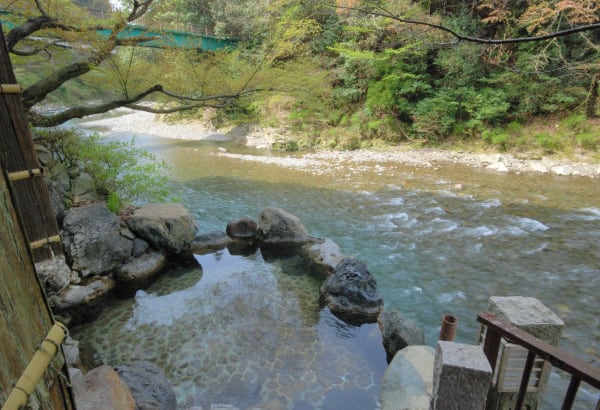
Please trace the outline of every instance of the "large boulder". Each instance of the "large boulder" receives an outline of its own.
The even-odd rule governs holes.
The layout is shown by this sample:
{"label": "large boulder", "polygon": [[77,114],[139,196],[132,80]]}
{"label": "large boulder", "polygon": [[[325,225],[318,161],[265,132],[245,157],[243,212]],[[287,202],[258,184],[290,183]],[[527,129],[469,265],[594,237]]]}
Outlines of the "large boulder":
{"label": "large boulder", "polygon": [[257,230],[257,238],[264,244],[284,245],[295,244],[303,244],[309,242],[310,238],[308,232],[297,217],[279,208],[266,208],[260,213]]}
{"label": "large boulder", "polygon": [[52,295],[53,294],[59,293],[69,285],[71,281],[71,269],[67,264],[63,256],[55,256],[55,257],[39,262],[35,264],[36,271],[42,282],[48,294]]}
{"label": "large boulder", "polygon": [[150,284],[160,272],[164,269],[168,262],[167,258],[164,254],[154,251],[133,259],[123,265],[116,271],[115,276],[117,283],[119,293],[123,295],[133,295],[136,290],[144,288]]}
{"label": "large boulder", "polygon": [[117,366],[114,368],[122,380],[128,385],[136,404],[136,410],[175,410],[177,406],[175,393],[171,382],[159,367],[150,362],[144,361],[135,361],[130,363]]}
{"label": "large boulder", "polygon": [[387,354],[388,360],[391,360],[398,351],[410,345],[424,345],[424,333],[422,329],[418,327],[414,321],[405,317],[399,311],[383,309],[378,318],[378,324],[382,334],[383,344]]}
{"label": "large boulder", "polygon": [[376,321],[379,314],[383,307],[383,300],[377,290],[377,285],[375,280],[364,263],[354,258],[345,257],[336,267],[333,273],[327,277],[320,290],[321,301],[326,304],[335,315],[350,322],[361,323],[371,323]]}
{"label": "large boulder", "polygon": [[136,407],[134,399],[127,385],[121,380],[116,372],[109,365],[104,365],[90,371],[84,377],[73,380],[73,389],[77,410],[84,410],[113,409],[126,410],[134,410]]}
{"label": "large boulder", "polygon": [[128,220],[128,226],[132,231],[152,244],[157,250],[164,250],[170,253],[177,254],[181,252],[188,247],[193,240],[198,229],[198,227],[192,215],[185,207],[180,204],[172,203],[151,203],[135,210]]}
{"label": "large boulder", "polygon": [[132,248],[132,241],[128,240],[120,235],[120,222],[118,217],[109,211],[104,203],[96,203],[85,207],[73,208],[66,213],[63,223],[62,235],[65,252],[73,270],[78,271],[82,277],[110,273],[116,268],[130,255]]}

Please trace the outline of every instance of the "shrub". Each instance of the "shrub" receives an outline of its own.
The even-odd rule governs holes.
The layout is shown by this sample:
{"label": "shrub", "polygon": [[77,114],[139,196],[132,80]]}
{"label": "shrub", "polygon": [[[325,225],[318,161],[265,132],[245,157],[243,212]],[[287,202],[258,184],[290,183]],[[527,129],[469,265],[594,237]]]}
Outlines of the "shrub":
{"label": "shrub", "polygon": [[562,149],[563,145],[560,135],[552,134],[548,132],[541,132],[543,133],[535,134],[534,138],[540,147],[546,151],[551,153]]}
{"label": "shrub", "polygon": [[85,136],[73,130],[37,130],[36,133],[48,147],[55,159],[69,168],[79,167],[92,176],[96,185],[98,193],[106,198],[108,207],[114,212],[129,204],[153,201],[165,201],[169,196],[170,192],[168,186],[168,165],[146,150],[136,147],[134,138],[128,141],[106,140],[96,134]]}

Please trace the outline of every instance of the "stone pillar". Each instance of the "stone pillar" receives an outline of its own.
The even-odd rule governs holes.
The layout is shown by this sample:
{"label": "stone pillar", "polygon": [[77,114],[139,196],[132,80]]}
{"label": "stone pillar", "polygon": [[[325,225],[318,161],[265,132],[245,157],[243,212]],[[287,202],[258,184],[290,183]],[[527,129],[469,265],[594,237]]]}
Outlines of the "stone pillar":
{"label": "stone pillar", "polygon": [[484,410],[487,396],[492,377],[492,370],[481,346],[469,345],[442,341],[438,341],[434,366],[433,383],[433,391],[430,410]]}
{"label": "stone pillar", "polygon": [[[510,323],[538,338],[552,345],[557,346],[560,339],[564,323],[561,319],[537,299],[530,297],[513,296],[509,297],[490,297],[488,311],[500,319]],[[502,341],[493,381],[489,392],[487,410],[507,410],[513,408],[517,398],[522,373],[527,355],[525,348]],[[548,379],[551,366],[540,359],[534,365],[534,369],[531,375],[529,387],[523,405],[523,409],[537,409],[541,404],[542,394]]]}

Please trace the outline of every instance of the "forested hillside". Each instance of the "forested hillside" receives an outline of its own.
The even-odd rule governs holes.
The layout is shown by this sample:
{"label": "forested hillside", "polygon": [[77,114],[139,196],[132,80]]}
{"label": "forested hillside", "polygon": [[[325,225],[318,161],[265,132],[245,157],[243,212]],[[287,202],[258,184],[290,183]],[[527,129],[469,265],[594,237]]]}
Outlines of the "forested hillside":
{"label": "forested hillside", "polygon": [[[90,88],[109,85],[116,94],[130,95],[159,78],[179,95],[189,91],[196,96],[252,91],[224,104],[217,104],[220,124],[258,121],[263,126],[285,127],[299,137],[287,148],[321,146],[349,149],[405,141],[434,142],[470,138],[480,139],[501,149],[537,146],[550,151],[560,149],[564,142],[592,151],[600,145],[597,126],[600,67],[600,27],[544,39],[538,37],[600,22],[600,3],[582,0],[518,1],[405,1],[311,0],[302,2],[287,0],[153,0],[138,22],[155,27],[183,29],[240,40],[235,51],[206,54],[181,53],[174,50],[149,51],[140,47],[123,47],[86,78]],[[91,7],[107,8],[100,0],[88,4],[79,0],[80,10]]]}
{"label": "forested hillside", "polygon": [[[351,148],[368,145],[376,141],[426,140],[431,141],[460,137],[481,137],[501,148],[529,122],[541,118],[564,119],[559,125],[562,135],[571,133],[583,147],[596,148],[599,132],[585,122],[585,117],[596,117],[598,112],[598,91],[600,30],[592,30],[546,40],[497,45],[461,40],[436,26],[441,26],[461,35],[482,39],[509,39],[538,36],[600,21],[600,4],[587,1],[419,1],[398,1],[364,2],[347,0],[298,2],[290,1],[195,0],[168,3],[175,6],[156,10],[156,20],[184,22],[203,27],[207,32],[235,37],[244,40],[249,64],[261,65],[257,74],[263,84],[269,84],[271,91],[254,97],[241,107],[267,124],[287,123],[306,135],[305,144],[321,144]],[[522,137],[536,140],[550,150],[559,141],[553,141],[552,130],[540,129],[539,133]],[[524,144],[529,141],[511,141]]]}

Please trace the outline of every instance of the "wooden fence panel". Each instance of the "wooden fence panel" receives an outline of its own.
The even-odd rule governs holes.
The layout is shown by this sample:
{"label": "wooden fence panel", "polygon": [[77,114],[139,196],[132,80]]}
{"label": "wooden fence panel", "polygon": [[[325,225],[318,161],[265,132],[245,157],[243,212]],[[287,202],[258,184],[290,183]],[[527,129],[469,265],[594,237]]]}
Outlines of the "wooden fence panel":
{"label": "wooden fence panel", "polygon": [[[6,46],[0,23],[0,85],[8,85],[9,87],[0,87],[0,163],[7,173],[40,169],[27,119],[21,100],[21,93],[14,93],[11,86],[17,84]],[[25,224],[25,232],[29,242],[39,241],[59,234],[58,226],[51,206],[46,184],[41,176],[28,178],[13,182],[14,199]],[[62,255],[62,248],[60,243],[33,250],[33,255],[36,262],[51,258],[53,255]]]}
{"label": "wooden fence panel", "polygon": [[[0,404],[4,403],[13,386],[19,378],[53,324],[52,314],[46,302],[43,289],[34,270],[31,253],[22,230],[22,226],[17,216],[5,174],[0,165],[0,347]],[[29,402],[33,408],[50,409],[73,409],[72,399],[65,381],[60,377],[64,370],[64,357],[60,353],[53,360]]]}

